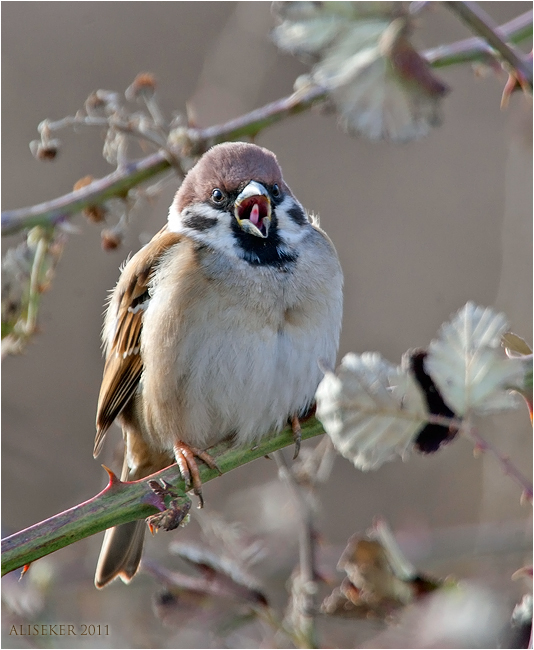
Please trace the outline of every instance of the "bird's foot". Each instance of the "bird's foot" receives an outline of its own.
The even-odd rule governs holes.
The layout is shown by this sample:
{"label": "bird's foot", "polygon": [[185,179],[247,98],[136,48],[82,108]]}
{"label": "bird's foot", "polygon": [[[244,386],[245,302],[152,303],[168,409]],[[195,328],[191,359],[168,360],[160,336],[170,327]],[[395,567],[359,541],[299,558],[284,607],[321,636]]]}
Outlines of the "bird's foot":
{"label": "bird's foot", "polygon": [[291,418],[291,426],[293,434],[295,449],[293,459],[294,461],[298,457],[301,445],[302,433],[299,419],[296,415]]}
{"label": "bird's foot", "polygon": [[202,493],[202,484],[198,467],[195,457],[200,459],[211,469],[216,469],[221,475],[222,473],[212,456],[205,451],[196,448],[179,441],[174,446],[174,452],[176,461],[180,471],[181,475],[185,482],[186,490],[193,488],[193,492],[199,498],[199,508],[202,508],[204,504]]}
{"label": "bird's foot", "polygon": [[[158,529],[162,528],[167,531],[176,529],[183,521],[189,512],[191,505],[191,501],[187,495],[180,494],[174,490],[172,486],[163,479],[160,484],[156,481],[149,481],[149,486],[154,493],[161,501],[161,512],[145,519],[152,534]],[[169,507],[165,508],[165,498],[170,497]]]}

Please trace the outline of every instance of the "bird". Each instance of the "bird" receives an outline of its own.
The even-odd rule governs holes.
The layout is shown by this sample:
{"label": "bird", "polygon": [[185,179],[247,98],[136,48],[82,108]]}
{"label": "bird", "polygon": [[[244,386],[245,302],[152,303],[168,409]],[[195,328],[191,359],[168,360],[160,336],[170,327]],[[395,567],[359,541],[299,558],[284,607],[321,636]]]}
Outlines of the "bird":
{"label": "bird", "polygon": [[[97,409],[94,457],[101,452],[106,432],[115,420],[120,424],[126,444],[121,481],[139,480],[176,462],[188,490],[192,487],[203,505],[197,458],[214,467],[208,448],[227,439],[235,446],[253,446],[263,438],[278,431],[291,422],[298,435],[298,419],[309,410],[322,375],[318,361],[333,367],[337,353],[342,320],[343,276],[336,249],[314,216],[309,216],[284,180],[277,158],[271,151],[249,142],[228,142],[212,146],[187,173],[173,200],[165,226],[142,248],[125,263],[106,309],[102,336],[105,362]],[[127,584],[137,572],[142,555],[145,523],[141,520],[119,525],[106,531],[95,575],[95,585],[100,589],[119,576]]]}

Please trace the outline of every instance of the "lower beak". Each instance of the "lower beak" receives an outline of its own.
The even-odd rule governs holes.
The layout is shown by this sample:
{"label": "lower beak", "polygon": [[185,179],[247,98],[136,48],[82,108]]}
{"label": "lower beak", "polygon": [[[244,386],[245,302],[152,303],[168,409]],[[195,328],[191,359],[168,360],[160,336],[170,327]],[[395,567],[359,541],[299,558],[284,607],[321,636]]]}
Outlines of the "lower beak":
{"label": "lower beak", "polygon": [[271,221],[271,202],[268,192],[264,186],[252,180],[238,196],[235,202],[234,215],[239,225],[243,231],[261,238],[267,238]]}

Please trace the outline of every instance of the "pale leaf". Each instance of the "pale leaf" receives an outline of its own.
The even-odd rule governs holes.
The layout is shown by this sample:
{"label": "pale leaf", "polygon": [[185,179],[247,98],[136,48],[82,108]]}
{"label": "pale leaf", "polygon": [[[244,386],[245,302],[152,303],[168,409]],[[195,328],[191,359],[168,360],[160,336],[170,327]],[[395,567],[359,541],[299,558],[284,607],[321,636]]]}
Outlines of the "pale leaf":
{"label": "pale leaf", "polygon": [[387,362],[378,353],[365,353],[361,355],[351,354],[346,355],[336,373],[327,372],[316,393],[317,415],[338,451],[362,470],[375,469],[385,462],[399,456],[404,457],[412,447],[414,438],[427,419],[423,397],[413,378],[405,371]]}
{"label": "pale leaf", "polygon": [[516,401],[509,389],[524,384],[524,365],[517,359],[509,359],[501,346],[501,338],[507,327],[505,315],[469,302],[450,320],[441,326],[439,338],[431,342],[425,364],[425,368],[439,389],[445,401],[456,414],[463,416],[469,412],[485,413],[515,407]]}
{"label": "pale leaf", "polygon": [[426,135],[432,127],[440,123],[440,105],[447,88],[431,71],[427,63],[412,46],[408,39],[410,20],[404,3],[376,2],[330,2],[326,3],[294,2],[278,2],[275,11],[283,21],[273,32],[273,38],[281,49],[315,62],[307,81],[327,88],[339,115],[341,125],[349,132],[360,134],[374,140],[406,141]]}

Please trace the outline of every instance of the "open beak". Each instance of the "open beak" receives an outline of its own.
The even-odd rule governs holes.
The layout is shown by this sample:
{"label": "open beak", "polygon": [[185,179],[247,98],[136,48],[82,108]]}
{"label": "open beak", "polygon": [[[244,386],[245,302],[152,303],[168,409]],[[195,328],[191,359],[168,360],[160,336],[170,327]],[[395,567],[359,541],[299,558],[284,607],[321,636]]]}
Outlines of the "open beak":
{"label": "open beak", "polygon": [[242,230],[250,234],[263,238],[267,238],[271,221],[271,202],[268,192],[264,186],[257,182],[251,181],[237,197],[235,203],[234,214],[237,221]]}

